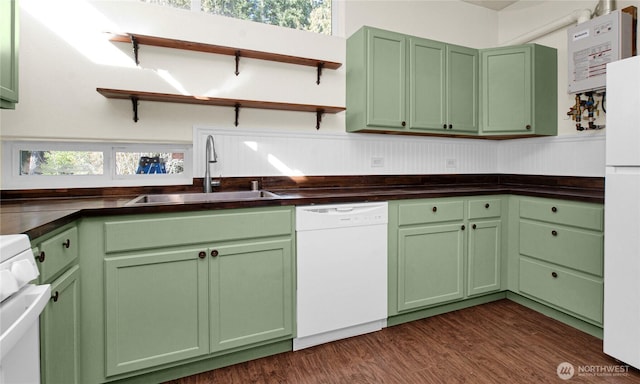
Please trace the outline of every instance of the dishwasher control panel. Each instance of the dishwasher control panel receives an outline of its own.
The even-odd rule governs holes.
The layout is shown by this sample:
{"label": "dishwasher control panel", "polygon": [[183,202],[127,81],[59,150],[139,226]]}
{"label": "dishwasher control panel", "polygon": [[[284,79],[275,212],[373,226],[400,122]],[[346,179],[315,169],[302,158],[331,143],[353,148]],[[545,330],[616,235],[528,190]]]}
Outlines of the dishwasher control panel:
{"label": "dishwasher control panel", "polygon": [[302,206],[296,207],[296,230],[298,231],[333,228],[340,227],[361,226],[383,224],[388,223],[388,206],[387,202],[376,202],[374,203],[363,203]]}

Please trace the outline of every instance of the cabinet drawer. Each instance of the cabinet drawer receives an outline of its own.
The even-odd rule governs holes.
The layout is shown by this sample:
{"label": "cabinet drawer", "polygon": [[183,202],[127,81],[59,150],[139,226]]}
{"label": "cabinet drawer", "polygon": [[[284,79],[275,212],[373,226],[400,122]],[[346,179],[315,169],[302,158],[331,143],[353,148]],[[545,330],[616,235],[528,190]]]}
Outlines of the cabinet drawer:
{"label": "cabinet drawer", "polygon": [[545,201],[523,200],[520,203],[520,217],[567,225],[596,230],[603,230],[603,210],[602,206],[591,206],[566,203],[560,203],[553,201]]}
{"label": "cabinet drawer", "polygon": [[598,323],[602,324],[603,310],[603,284],[602,279],[592,278],[575,273],[563,268],[541,262],[534,261],[524,258],[520,258],[520,291],[540,299],[548,303],[553,304]]}
{"label": "cabinet drawer", "polygon": [[497,217],[501,216],[501,199],[487,199],[485,200],[475,200],[469,201],[469,219],[488,218],[493,217]]}
{"label": "cabinet drawer", "polygon": [[462,220],[464,215],[464,202],[461,200],[457,201],[443,201],[408,203],[399,206],[399,225],[406,225],[441,222]]}
{"label": "cabinet drawer", "polygon": [[37,262],[40,272],[40,282],[46,282],[55,276],[74,261],[78,256],[78,234],[76,226],[69,229],[43,242],[38,245],[39,251],[36,255],[37,257]]}
{"label": "cabinet drawer", "polygon": [[252,209],[223,211],[214,214],[174,215],[159,217],[155,215],[150,215],[116,221],[108,221],[104,224],[105,228],[105,252],[107,253],[192,244],[218,242],[292,234],[292,208],[279,209],[257,210]]}
{"label": "cabinet drawer", "polygon": [[602,277],[603,273],[604,249],[603,236],[601,232],[594,232],[581,230],[568,227],[520,220],[520,254],[544,260]]}

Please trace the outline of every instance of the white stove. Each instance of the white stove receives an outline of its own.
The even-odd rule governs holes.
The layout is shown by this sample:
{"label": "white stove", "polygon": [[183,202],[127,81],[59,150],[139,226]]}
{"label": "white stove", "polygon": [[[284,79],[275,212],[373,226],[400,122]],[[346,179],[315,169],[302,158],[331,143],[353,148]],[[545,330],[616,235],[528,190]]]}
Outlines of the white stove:
{"label": "white stove", "polygon": [[0,384],[21,383],[40,383],[39,317],[50,297],[50,285],[35,285],[31,283],[39,274],[28,236],[24,235],[1,235],[0,240]]}

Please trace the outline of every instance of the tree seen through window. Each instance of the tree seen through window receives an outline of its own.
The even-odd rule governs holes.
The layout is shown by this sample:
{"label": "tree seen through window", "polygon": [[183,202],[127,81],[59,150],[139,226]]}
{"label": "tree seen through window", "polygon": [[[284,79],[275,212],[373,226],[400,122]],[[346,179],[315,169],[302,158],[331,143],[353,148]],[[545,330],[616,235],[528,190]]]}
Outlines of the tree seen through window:
{"label": "tree seen through window", "polygon": [[182,9],[192,9],[193,5],[199,3],[201,11],[209,13],[257,22],[330,35],[331,31],[331,0],[194,0],[140,0],[144,2],[174,7]]}

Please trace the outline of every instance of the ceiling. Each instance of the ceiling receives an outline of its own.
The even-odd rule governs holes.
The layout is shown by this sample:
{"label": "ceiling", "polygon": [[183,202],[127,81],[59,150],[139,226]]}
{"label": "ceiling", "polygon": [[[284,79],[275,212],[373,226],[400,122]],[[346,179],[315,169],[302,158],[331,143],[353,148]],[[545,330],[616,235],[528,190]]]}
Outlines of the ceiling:
{"label": "ceiling", "polygon": [[473,4],[478,5],[490,9],[498,11],[501,10],[510,5],[517,2],[519,0],[510,1],[512,0],[462,0],[462,1]]}

